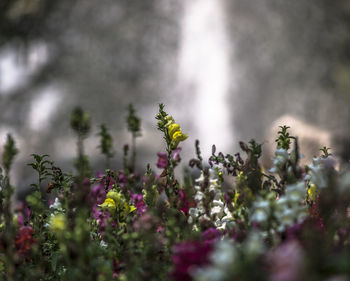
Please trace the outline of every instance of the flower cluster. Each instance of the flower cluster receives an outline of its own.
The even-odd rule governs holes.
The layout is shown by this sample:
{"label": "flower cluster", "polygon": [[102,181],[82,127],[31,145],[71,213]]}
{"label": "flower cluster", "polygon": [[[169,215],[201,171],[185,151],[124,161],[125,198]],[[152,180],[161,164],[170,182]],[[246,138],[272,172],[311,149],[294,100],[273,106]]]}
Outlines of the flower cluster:
{"label": "flower cluster", "polygon": [[121,216],[125,218],[128,214],[136,210],[136,207],[132,205],[129,205],[124,196],[122,193],[112,189],[107,193],[105,201],[101,204],[98,206],[100,207],[104,210],[108,211],[113,215],[117,213]]}
{"label": "flower cluster", "polygon": [[37,239],[33,237],[34,231],[32,227],[28,226],[23,226],[21,227],[20,227],[17,233],[15,240],[15,246],[17,250],[19,255],[25,255],[29,253],[31,249],[33,244],[37,241]]}
{"label": "flower cluster", "polygon": [[[213,169],[209,169],[208,182],[208,187],[205,186],[205,176],[203,172],[199,178],[195,180],[197,184],[194,187],[196,191],[194,199],[197,203],[195,207],[189,209],[189,215],[188,222],[190,223],[204,221],[213,221],[215,227],[222,230],[226,230],[226,224],[232,222],[233,218],[231,213],[226,205],[223,194],[221,185],[219,184],[219,180],[217,175],[217,171]],[[195,224],[196,228],[198,226]]]}

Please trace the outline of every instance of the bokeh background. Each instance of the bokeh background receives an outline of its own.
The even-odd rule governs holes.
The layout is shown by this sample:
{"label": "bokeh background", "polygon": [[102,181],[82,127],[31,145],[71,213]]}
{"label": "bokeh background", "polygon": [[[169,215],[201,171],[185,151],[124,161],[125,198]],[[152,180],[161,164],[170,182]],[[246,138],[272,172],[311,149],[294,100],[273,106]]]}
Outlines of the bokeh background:
{"label": "bokeh background", "polygon": [[16,159],[13,181],[20,189],[25,189],[31,180],[31,169],[24,164],[29,163],[31,153],[50,154],[51,159],[68,171],[73,171],[71,163],[76,151],[74,135],[69,126],[69,114],[77,104],[91,113],[93,129],[86,150],[95,169],[103,167],[103,159],[98,150],[98,126],[103,122],[113,132],[116,155],[112,162],[115,168],[120,167],[123,145],[131,141],[125,125],[128,104],[133,103],[142,121],[142,137],[137,139],[137,147],[140,171],[148,161],[154,167],[157,160],[156,152],[164,150],[161,134],[157,132],[155,116],[160,102],[166,103],[166,109],[191,137],[183,144],[182,158],[186,161],[194,156],[194,139],[200,139],[202,151],[205,157],[209,156],[212,144],[225,153],[238,152],[238,141],[254,138],[265,144],[268,161],[271,157],[271,149],[275,136],[271,133],[276,126],[291,122],[300,137],[306,137],[305,148],[316,154],[321,144],[330,145],[339,158],[345,160],[350,158],[349,126],[350,76],[350,4],[349,0],[319,0],[297,1],[263,0],[102,0],[0,0],[0,141],[2,146],[9,132],[15,136],[20,152]]}

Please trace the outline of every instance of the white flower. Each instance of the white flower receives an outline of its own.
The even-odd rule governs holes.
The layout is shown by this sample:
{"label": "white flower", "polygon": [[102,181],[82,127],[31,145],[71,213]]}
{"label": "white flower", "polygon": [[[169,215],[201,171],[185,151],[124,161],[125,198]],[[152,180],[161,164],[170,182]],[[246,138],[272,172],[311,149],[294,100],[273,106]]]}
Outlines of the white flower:
{"label": "white flower", "polygon": [[224,278],[224,274],[221,270],[214,267],[208,267],[206,268],[198,268],[195,270],[193,270],[191,275],[193,275],[195,281],[202,281],[223,280]]}
{"label": "white flower", "polygon": [[259,223],[265,222],[268,218],[268,214],[262,209],[258,209],[256,210],[255,210],[251,218],[251,220]]}
{"label": "white flower", "polygon": [[235,258],[236,260],[236,250],[232,242],[227,240],[221,240],[216,243],[214,252],[212,253],[211,258],[212,262],[224,271],[226,269],[233,265]]}
{"label": "white flower", "polygon": [[261,223],[265,222],[268,218],[270,213],[270,203],[269,201],[260,199],[259,201],[254,202],[253,207],[254,211],[252,216],[251,219],[253,221]]}
{"label": "white flower", "polygon": [[188,210],[190,216],[194,218],[196,218],[199,214],[199,210],[196,208],[190,208],[189,211]]}
{"label": "white flower", "polygon": [[202,201],[204,197],[204,193],[203,193],[200,191],[198,191],[195,195],[194,200],[197,202]]}
{"label": "white flower", "polygon": [[302,201],[305,198],[306,194],[306,189],[305,184],[304,182],[300,182],[294,185],[290,185],[286,187],[286,197],[288,201],[295,202],[297,203]]}
{"label": "white flower", "polygon": [[218,206],[223,207],[224,205],[224,203],[220,200],[213,200],[213,204],[214,206]]}
{"label": "white flower", "polygon": [[288,154],[287,150],[283,149],[276,149],[275,152],[275,157],[273,163],[275,166],[280,167],[284,165],[288,160],[289,155]]}
{"label": "white flower", "polygon": [[51,208],[56,210],[61,208],[61,204],[58,198],[56,196],[54,203],[50,205],[49,209],[50,208]]}
{"label": "white flower", "polygon": [[107,248],[108,245],[105,241],[101,240],[100,242],[100,246],[103,248]]}
{"label": "white flower", "polygon": [[213,206],[215,207],[211,208],[210,215],[213,217],[215,215],[220,218],[223,216],[223,208],[219,206]]}
{"label": "white flower", "polygon": [[260,200],[262,201],[258,201],[254,203],[254,207],[258,209],[267,209],[268,211],[270,204],[269,202],[265,200]]}
{"label": "white flower", "polygon": [[287,197],[285,196],[280,197],[278,200],[277,199],[275,203],[277,211],[281,211],[284,207],[285,208],[288,203]]}
{"label": "white flower", "polygon": [[254,231],[250,233],[245,243],[244,244],[245,254],[253,256],[261,254],[264,252],[264,243],[263,238],[260,233]]}
{"label": "white flower", "polygon": [[294,218],[296,215],[296,213],[291,209],[285,209],[283,213],[282,213],[280,217],[281,219],[281,223],[284,225],[289,226],[293,224],[294,222]]}

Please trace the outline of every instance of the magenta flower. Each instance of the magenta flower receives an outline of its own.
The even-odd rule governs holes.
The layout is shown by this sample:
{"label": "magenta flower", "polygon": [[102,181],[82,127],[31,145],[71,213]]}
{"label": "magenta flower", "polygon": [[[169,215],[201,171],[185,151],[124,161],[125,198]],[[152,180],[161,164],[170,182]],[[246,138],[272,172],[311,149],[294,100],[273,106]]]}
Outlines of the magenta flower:
{"label": "magenta flower", "polygon": [[98,204],[102,204],[104,201],[106,197],[106,193],[104,184],[103,183],[99,183],[99,184],[93,186],[90,193],[89,197],[90,201],[91,202],[93,206]]}
{"label": "magenta flower", "polygon": [[202,233],[202,237],[203,241],[208,242],[206,243],[211,243],[215,242],[220,239],[221,235],[222,236],[221,232],[217,229],[213,228],[209,228]]}
{"label": "magenta flower", "polygon": [[139,216],[146,212],[147,208],[147,207],[144,201],[143,200],[143,195],[141,194],[131,194],[131,198],[134,206],[136,206],[137,212],[137,213]]}
{"label": "magenta flower", "polygon": [[191,272],[196,268],[205,266],[210,263],[209,256],[213,249],[212,244],[199,241],[185,241],[174,246],[172,259],[174,264],[174,268],[171,274],[172,279],[176,281],[192,281]]}
{"label": "magenta flower", "polygon": [[[165,169],[167,167],[168,157],[167,153],[163,152],[159,152],[157,153],[158,157],[157,167],[161,169]],[[171,154],[171,159],[178,163],[181,161],[180,154],[180,153],[182,149],[181,147],[178,147],[172,151]]]}
{"label": "magenta flower", "polygon": [[161,169],[165,169],[167,166],[167,154],[163,152],[159,152],[157,153],[158,157],[157,167]]}
{"label": "magenta flower", "polygon": [[192,199],[192,202],[190,202],[184,190],[183,189],[179,189],[178,194],[179,209],[188,217],[188,212],[190,208],[195,206],[195,203]]}

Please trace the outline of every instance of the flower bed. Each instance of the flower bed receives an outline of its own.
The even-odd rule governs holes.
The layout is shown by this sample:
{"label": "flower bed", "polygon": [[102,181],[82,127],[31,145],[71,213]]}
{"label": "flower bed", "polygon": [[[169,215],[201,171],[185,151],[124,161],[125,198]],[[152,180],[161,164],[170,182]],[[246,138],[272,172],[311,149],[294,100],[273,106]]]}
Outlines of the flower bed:
{"label": "flower bed", "polygon": [[[175,177],[174,171],[179,166],[181,149],[180,144],[188,138],[174,118],[165,112],[162,103],[156,116],[158,129],[164,138],[165,150],[158,153],[157,171],[153,171],[148,164],[143,175],[135,174],[136,153],[135,140],[140,134],[141,122],[130,105],[127,124],[133,140],[131,146],[124,146],[123,166],[118,169],[111,169],[108,162],[113,156],[113,140],[105,125],[101,125],[99,149],[106,158],[106,170],[94,177],[87,157],[84,153],[84,141],[90,131],[90,116],[78,107],[71,114],[71,125],[77,136],[78,152],[74,162],[77,173],[73,175],[65,173],[51,161],[47,155],[33,154],[33,162],[29,164],[38,175],[38,181],[31,185],[32,191],[23,202],[17,202],[14,209],[11,200],[13,189],[9,176],[11,165],[17,152],[13,138],[9,136],[2,155],[3,170],[0,180],[0,280],[197,280],[268,280],[275,281],[320,280],[350,280],[350,174],[345,167],[336,170],[334,160],[326,147],[320,149],[320,156],[304,167],[299,165],[300,154],[297,138],[288,134],[288,127],[283,126],[277,135],[273,169],[266,171],[259,164],[263,146],[252,140],[248,143],[240,142],[242,152],[233,155],[217,152],[214,145],[207,165],[202,159],[198,140],[195,145],[195,158],[190,161],[181,181]],[[193,178],[190,172],[192,168],[200,171],[200,178]]]}

